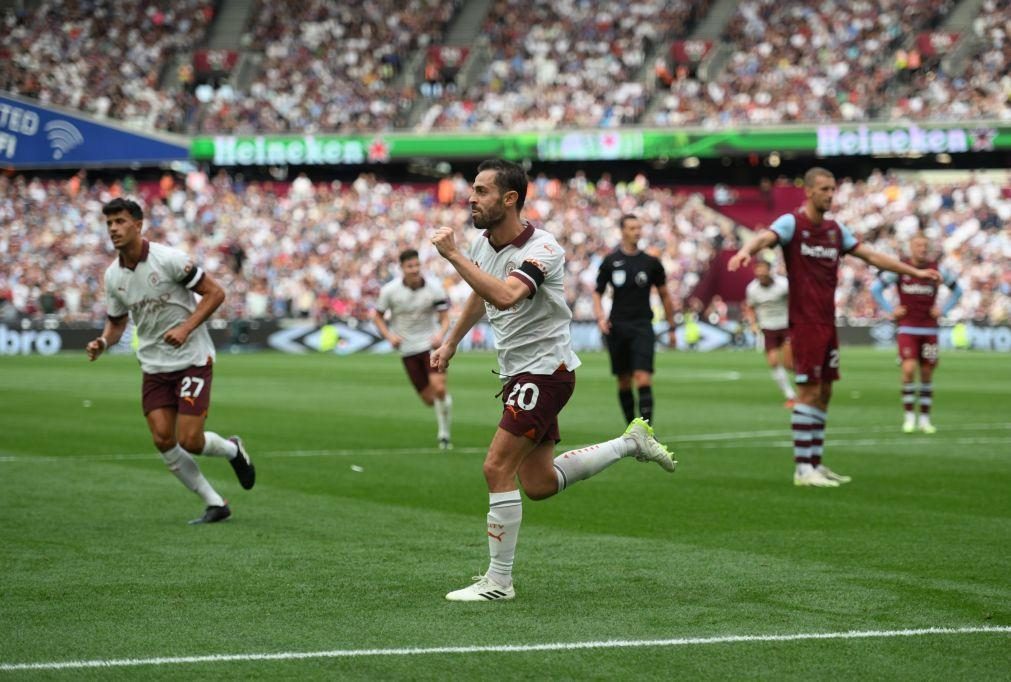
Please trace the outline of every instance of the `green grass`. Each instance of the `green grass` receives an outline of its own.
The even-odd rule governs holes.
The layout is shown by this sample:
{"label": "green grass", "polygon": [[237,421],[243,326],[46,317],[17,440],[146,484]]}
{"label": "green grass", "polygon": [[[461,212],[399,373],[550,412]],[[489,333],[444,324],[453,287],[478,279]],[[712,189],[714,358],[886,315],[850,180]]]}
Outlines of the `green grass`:
{"label": "green grass", "polygon": [[[844,349],[843,374],[830,412],[826,461],[855,480],[839,490],[794,489],[787,414],[760,356],[753,353],[661,354],[656,377],[657,433],[676,450],[681,465],[674,476],[628,460],[546,502],[526,502],[515,574],[518,598],[509,604],[450,604],[442,596],[486,568],[486,496],[480,465],[500,412],[491,354],[457,357],[449,378],[455,401],[455,452],[435,451],[434,415],[415,398],[398,361],[390,356],[223,355],[216,366],[210,430],[242,434],[258,465],[257,488],[242,492],[224,460],[199,460],[206,475],[232,503],[234,518],[210,527],[187,526],[202,505],[169,475],[151,445],[139,405],[140,372],[132,358],[112,357],[90,365],[82,356],[0,358],[0,663],[307,651],[653,639],[1011,625],[1011,400],[1011,361],[1007,356],[947,354],[935,378],[935,436],[901,435],[898,371],[892,353]],[[1011,665],[1009,634],[1000,632],[873,639],[733,643],[555,652],[477,653],[207,663],[90,670],[0,672],[18,678],[507,679],[829,678],[1007,679]],[[574,397],[562,414],[563,447],[613,438],[622,428],[614,387],[603,355],[585,354]]]}

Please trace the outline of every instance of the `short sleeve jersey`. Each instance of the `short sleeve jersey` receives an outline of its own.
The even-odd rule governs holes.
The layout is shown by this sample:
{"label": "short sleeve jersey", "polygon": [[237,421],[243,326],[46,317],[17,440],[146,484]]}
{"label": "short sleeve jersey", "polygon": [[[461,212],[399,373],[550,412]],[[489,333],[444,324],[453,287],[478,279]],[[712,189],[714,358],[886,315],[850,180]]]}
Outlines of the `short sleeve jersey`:
{"label": "short sleeve jersey", "polygon": [[120,318],[129,314],[135,327],[138,341],[137,357],[145,373],[171,372],[194,366],[203,366],[215,360],[215,350],[206,324],[200,325],[180,348],[175,348],[162,340],[166,333],[189,318],[196,309],[197,301],[193,290],[204,277],[204,272],[183,252],[163,245],[149,243],[145,239],[140,260],[133,269],[125,266],[121,259],[114,261],[105,271],[105,291],[109,318]]}
{"label": "short sleeve jersey", "polygon": [[[939,292],[939,284],[927,278],[921,278],[889,272],[883,272],[878,276],[887,285],[898,284],[898,302],[907,309],[905,316],[898,320],[900,327],[911,327],[919,329],[936,329],[938,325],[937,321],[931,314]],[[957,285],[957,277],[946,269],[942,269],[941,273],[944,284],[951,289]],[[938,270],[938,263],[934,262],[922,267]],[[920,266],[908,263],[916,268]]]}
{"label": "short sleeve jersey", "polygon": [[641,251],[629,256],[619,248],[605,257],[599,269],[596,284],[597,294],[604,294],[608,285],[612,286],[613,296],[610,318],[613,322],[652,320],[653,315],[650,305],[650,296],[652,287],[662,287],[666,282],[666,273],[660,260]]}
{"label": "short sleeve jersey", "polygon": [[825,219],[816,225],[806,215],[802,209],[792,213],[781,216],[769,227],[777,236],[778,242],[782,247],[788,275],[790,292],[788,308],[790,325],[810,325],[835,326],[835,292],[838,276],[838,268],[841,257],[856,248],[860,244],[847,227],[833,220]]}
{"label": "short sleeve jersey", "polygon": [[788,279],[777,275],[769,286],[763,286],[758,279],[752,280],[746,288],[746,302],[756,312],[759,328],[772,331],[786,329],[789,325],[788,302],[789,288]]}
{"label": "short sleeve jersey", "polygon": [[570,329],[572,314],[565,299],[563,286],[565,265],[564,251],[552,235],[527,223],[523,232],[511,242],[498,248],[491,244],[487,234],[475,241],[470,250],[470,259],[483,271],[499,279],[514,277],[525,284],[530,294],[507,310],[499,310],[486,301],[485,308],[494,333],[501,374],[512,377],[522,373],[551,374],[563,365],[571,371],[581,364],[572,347]]}
{"label": "short sleeve jersey", "polygon": [[403,356],[413,355],[431,350],[431,340],[438,329],[439,313],[448,310],[449,304],[447,295],[442,285],[435,279],[425,278],[421,286],[414,288],[407,285],[401,277],[389,282],[383,286],[376,304],[376,310],[381,314],[390,313],[390,329],[403,340],[399,350]]}

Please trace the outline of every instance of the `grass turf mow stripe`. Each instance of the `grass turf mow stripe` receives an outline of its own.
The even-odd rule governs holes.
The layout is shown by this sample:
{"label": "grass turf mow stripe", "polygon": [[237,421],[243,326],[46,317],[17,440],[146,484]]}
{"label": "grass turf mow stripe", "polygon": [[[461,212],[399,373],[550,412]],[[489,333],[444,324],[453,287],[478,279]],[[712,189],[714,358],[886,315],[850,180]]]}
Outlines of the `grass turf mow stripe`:
{"label": "grass turf mow stripe", "polygon": [[109,659],[28,663],[0,663],[0,671],[52,670],[172,665],[231,662],[270,661],[388,656],[411,656],[441,654],[501,653],[656,647],[667,647],[718,644],[885,638],[944,635],[1011,633],[1011,626],[978,626],[974,627],[936,627],[915,629],[855,631],[769,635],[742,635],[644,640],[615,640],[508,645],[449,646],[441,647],[332,650],[328,651],[224,654],[178,657],[163,657],[140,659]]}

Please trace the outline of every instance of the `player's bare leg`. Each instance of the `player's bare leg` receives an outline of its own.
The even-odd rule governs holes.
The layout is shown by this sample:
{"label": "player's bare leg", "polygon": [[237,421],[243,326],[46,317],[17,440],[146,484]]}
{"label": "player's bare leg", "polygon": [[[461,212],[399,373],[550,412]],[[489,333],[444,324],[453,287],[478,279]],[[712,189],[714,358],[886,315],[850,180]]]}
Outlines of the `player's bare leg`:
{"label": "player's bare leg", "polygon": [[179,414],[177,424],[177,435],[179,443],[187,452],[213,457],[227,458],[242,487],[248,490],[255,486],[255,468],[240,438],[236,435],[226,439],[214,432],[205,431],[206,415],[191,415]]}
{"label": "player's bare leg", "polygon": [[619,401],[626,424],[630,423],[635,418],[635,400],[632,388],[632,372],[617,374],[618,393]]}
{"label": "player's bare leg", "polygon": [[652,373],[644,370],[635,370],[633,374],[633,379],[636,386],[639,411],[642,418],[653,425],[653,414]]}
{"label": "player's bare leg", "polygon": [[904,415],[903,427],[902,428],[904,433],[912,433],[915,429],[916,419],[915,414],[916,392],[915,375],[918,362],[914,357],[907,359],[903,359],[901,363],[902,383],[902,400]]}
{"label": "player's bare leg", "polygon": [[936,427],[933,426],[930,419],[930,413],[932,406],[933,389],[932,388],[932,375],[935,367],[932,364],[922,361],[919,367],[920,371],[919,404],[920,413],[917,426],[922,433],[931,434],[936,433]]}
{"label": "player's bare leg", "polygon": [[[177,439],[177,411],[171,408],[158,408],[148,413],[147,421],[155,445],[169,469],[183,485],[201,497],[207,509],[200,521],[217,521],[222,520],[230,515],[226,502],[213,488],[203,475],[191,454],[181,446]],[[207,518],[209,513],[213,518]]]}
{"label": "player's bare leg", "polygon": [[447,391],[446,373],[430,373],[429,382],[424,391],[428,396],[427,402],[434,407],[438,428],[438,441],[440,449],[452,449],[451,431],[452,415],[452,398]]}

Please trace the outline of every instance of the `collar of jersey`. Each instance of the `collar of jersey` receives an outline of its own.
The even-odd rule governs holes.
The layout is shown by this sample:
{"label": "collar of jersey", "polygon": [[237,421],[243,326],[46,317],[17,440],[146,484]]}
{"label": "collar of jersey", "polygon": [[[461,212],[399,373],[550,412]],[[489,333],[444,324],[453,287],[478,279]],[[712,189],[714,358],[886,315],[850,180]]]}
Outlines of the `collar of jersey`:
{"label": "collar of jersey", "polygon": [[[142,240],[142,249],[141,254],[137,263],[138,264],[147,260],[149,254],[150,246],[148,240]],[[134,270],[136,266],[130,267],[126,265],[121,254],[119,257],[119,265],[124,268]]]}
{"label": "collar of jersey", "polygon": [[522,248],[533,235],[535,228],[530,222],[524,220],[525,229],[511,241],[498,247],[490,242],[490,230],[486,230],[483,236],[489,240],[489,244],[495,252],[499,252],[508,246],[513,246],[517,248]]}

